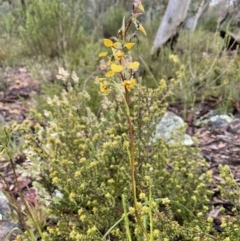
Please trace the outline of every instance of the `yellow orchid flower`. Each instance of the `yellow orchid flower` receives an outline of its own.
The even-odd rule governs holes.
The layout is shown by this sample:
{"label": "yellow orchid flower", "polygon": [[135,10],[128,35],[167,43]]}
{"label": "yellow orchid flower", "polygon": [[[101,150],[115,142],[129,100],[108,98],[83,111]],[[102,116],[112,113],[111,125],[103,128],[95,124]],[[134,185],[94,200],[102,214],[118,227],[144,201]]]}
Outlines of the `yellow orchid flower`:
{"label": "yellow orchid flower", "polygon": [[115,73],[121,72],[122,71],[124,67],[121,65],[116,64],[112,63],[110,68],[112,69],[106,73],[105,76],[109,78],[109,77],[113,77]]}
{"label": "yellow orchid flower", "polygon": [[104,45],[107,47],[112,47],[113,45],[113,44],[112,40],[108,39],[104,39]]}
{"label": "yellow orchid flower", "polygon": [[113,45],[114,48],[117,49],[121,49],[122,47],[122,46],[121,42],[115,42]]}
{"label": "yellow orchid flower", "polygon": [[107,93],[108,95],[110,91],[110,87],[108,85],[107,87],[107,82],[105,81],[104,81],[100,83],[100,92],[101,92],[107,95]]}
{"label": "yellow orchid flower", "polygon": [[132,91],[131,90],[136,84],[136,79],[132,78],[129,80],[125,80],[123,81],[123,85],[128,91]]}
{"label": "yellow orchid flower", "polygon": [[99,55],[99,57],[103,57],[107,56],[108,52],[101,52]]}
{"label": "yellow orchid flower", "polygon": [[129,43],[125,44],[125,47],[130,50],[135,44],[136,43]]}
{"label": "yellow orchid flower", "polygon": [[127,66],[129,69],[136,70],[139,68],[140,63],[136,61],[135,61],[131,63]]}
{"label": "yellow orchid flower", "polygon": [[121,60],[124,55],[124,54],[121,50],[117,50],[116,53],[116,57],[117,55],[118,60]]}
{"label": "yellow orchid flower", "polygon": [[142,4],[138,4],[137,7],[139,9],[143,12],[145,11],[143,5]]}
{"label": "yellow orchid flower", "polygon": [[139,30],[145,35],[147,35],[145,30],[143,26],[140,24],[139,23],[138,30]]}
{"label": "yellow orchid flower", "polygon": [[114,72],[121,72],[123,70],[123,66],[122,65],[112,64],[111,65],[111,70]]}
{"label": "yellow orchid flower", "polygon": [[111,70],[109,71],[104,75],[108,78],[111,77],[113,77],[115,73],[115,72]]}

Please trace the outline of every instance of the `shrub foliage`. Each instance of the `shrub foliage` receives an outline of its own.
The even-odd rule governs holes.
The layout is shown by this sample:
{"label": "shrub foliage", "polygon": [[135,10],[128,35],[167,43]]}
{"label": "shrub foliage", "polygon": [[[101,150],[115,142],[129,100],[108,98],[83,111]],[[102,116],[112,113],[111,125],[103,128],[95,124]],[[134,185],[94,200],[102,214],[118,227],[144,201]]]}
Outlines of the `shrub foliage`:
{"label": "shrub foliage", "polygon": [[[49,207],[50,214],[58,220],[57,226],[48,227],[48,240],[86,240],[90,238],[100,241],[107,232],[106,240],[127,240],[124,220],[118,223],[124,213],[122,199],[125,195],[125,203],[129,212],[130,231],[134,234],[134,240],[142,240],[142,232],[136,224],[132,205],[131,182],[128,152],[127,122],[124,103],[117,93],[105,97],[102,104],[102,110],[99,116],[94,115],[86,105],[90,95],[68,85],[68,91],[64,91],[60,97],[49,98],[48,103],[53,111],[45,111],[44,115],[34,114],[41,125],[36,125],[35,134],[28,134],[26,145],[28,156],[33,162],[33,168],[29,168],[28,173],[39,181],[52,197],[52,201]],[[155,240],[162,240],[166,238],[173,240],[179,237],[190,240],[197,236],[196,231],[204,236],[206,227],[212,231],[212,223],[203,221],[208,210],[208,203],[211,192],[207,190],[207,186],[211,181],[211,173],[205,173],[207,164],[199,158],[197,150],[177,144],[169,144],[159,139],[156,143],[152,143],[155,125],[164,112],[165,106],[161,100],[167,90],[162,81],[158,88],[154,90],[139,86],[132,96],[131,117],[134,125],[137,191],[139,210],[143,221],[149,230],[149,211],[151,215]],[[56,192],[61,193],[61,197],[56,197]]]}
{"label": "shrub foliage", "polygon": [[29,54],[38,55],[44,55],[48,57],[56,57],[61,55],[69,51],[73,51],[79,48],[79,45],[83,44],[83,37],[84,35],[82,27],[83,12],[82,5],[83,7],[82,0],[76,1],[72,0],[65,2],[66,1],[56,0],[49,1],[45,0],[41,1],[37,0],[34,0],[28,3],[25,13],[25,24],[21,31],[21,35],[23,39],[26,44],[26,50]]}
{"label": "shrub foliage", "polygon": [[[209,189],[213,182],[211,174],[208,170],[208,165],[201,157],[198,149],[184,146],[180,143],[170,144],[161,139],[154,141],[155,127],[165,112],[167,107],[166,98],[170,93],[165,81],[155,81],[156,89],[148,88],[136,82],[135,73],[140,64],[132,59],[130,50],[135,44],[131,42],[127,43],[125,32],[125,21],[115,40],[105,39],[104,44],[113,53],[108,62],[104,62],[108,71],[104,78],[97,78],[101,93],[101,108],[96,115],[90,108],[91,98],[88,92],[79,87],[79,78],[74,74],[70,77],[62,68],[61,73],[65,88],[60,95],[47,99],[46,110],[42,113],[32,112],[37,124],[31,129],[27,129],[28,122],[23,123],[23,129],[28,130],[25,139],[25,151],[32,164],[26,168],[26,173],[34,179],[40,191],[41,204],[48,209],[50,220],[55,221],[55,225],[48,225],[41,236],[47,241],[70,240],[106,240],[133,241],[154,240],[173,241],[184,240],[188,241],[217,240],[227,241],[237,236],[236,218],[233,222],[223,221],[223,232],[217,234],[212,218],[207,217],[210,209],[209,202],[212,193]],[[67,4],[59,0],[45,1],[32,0],[26,10],[26,25],[22,32],[22,36],[28,44],[29,52],[37,54],[44,54],[51,57],[55,57],[78,46],[83,37],[83,33],[79,23],[81,19],[81,1],[71,1]],[[177,79],[182,92],[186,89],[183,80],[186,75],[185,67],[175,55],[170,55],[169,70],[174,72],[169,83],[177,85],[173,78]],[[233,198],[235,183],[229,175],[224,183],[218,187],[226,197],[230,196],[236,204],[237,200]],[[138,29],[146,34],[145,30],[137,19],[140,14],[135,12],[128,23],[134,22],[136,28],[135,37]],[[222,171],[223,180],[228,174],[229,170],[223,166]],[[109,52],[101,52],[101,56],[106,57]],[[116,76],[120,76],[119,82],[113,80]],[[134,191],[133,179],[136,186],[136,198]],[[229,193],[227,183],[231,184]],[[142,1],[133,1],[136,5]],[[135,148],[130,148],[133,141]],[[132,133],[128,134],[130,125]],[[124,90],[120,90],[119,83]]]}

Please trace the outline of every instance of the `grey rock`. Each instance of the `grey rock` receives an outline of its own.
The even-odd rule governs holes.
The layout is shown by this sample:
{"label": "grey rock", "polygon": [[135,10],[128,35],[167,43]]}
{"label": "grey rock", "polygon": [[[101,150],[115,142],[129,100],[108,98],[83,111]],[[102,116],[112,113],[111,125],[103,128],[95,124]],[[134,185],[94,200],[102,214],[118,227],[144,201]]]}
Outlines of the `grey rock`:
{"label": "grey rock", "polygon": [[16,214],[11,210],[8,199],[7,198],[4,194],[4,193],[0,191],[0,240],[2,240],[7,241],[12,239],[13,237],[19,233],[19,225],[15,220]]}
{"label": "grey rock", "polygon": [[60,199],[59,200],[63,199],[63,193],[62,193],[58,190],[56,189],[54,192],[56,198]]}
{"label": "grey rock", "polygon": [[186,146],[190,146],[194,144],[193,140],[192,140],[191,136],[187,135],[189,134],[184,134],[182,138],[182,144]]}
{"label": "grey rock", "polygon": [[214,127],[214,128],[218,128],[224,126],[224,125],[232,122],[233,120],[234,119],[227,115],[223,115],[219,114],[219,112],[215,110],[213,110],[211,111],[205,115],[200,119],[196,120],[194,123],[194,125],[199,127],[208,126],[208,125]]}
{"label": "grey rock", "polygon": [[17,225],[8,221],[6,221],[4,222],[0,225],[0,240],[3,241],[8,241],[13,240],[14,236],[17,236],[15,235],[19,234],[19,230],[17,226],[15,226]]}
{"label": "grey rock", "polygon": [[3,16],[7,14],[11,9],[11,7],[8,1],[4,1],[6,2],[0,2],[0,16]]}
{"label": "grey rock", "polygon": [[215,116],[219,115],[219,111],[215,110],[211,110],[206,114],[201,117],[201,118],[194,121],[194,125],[198,127],[201,127],[206,126],[210,124],[210,118]]}
{"label": "grey rock", "polygon": [[231,133],[236,134],[240,134],[240,119],[238,118],[236,118],[236,119],[232,121],[227,129],[227,131],[229,131]]}
{"label": "grey rock", "polygon": [[231,123],[233,120],[234,119],[227,115],[218,115],[210,117],[210,120],[209,118],[211,126],[216,128],[221,127],[226,124]]}
{"label": "grey rock", "polygon": [[183,119],[172,112],[167,111],[159,122],[156,127],[156,132],[154,137],[153,138],[153,143],[154,141],[155,143],[158,138],[162,138],[166,141],[170,143],[174,143],[179,141],[180,140],[183,145],[190,145],[194,144],[193,140],[192,139],[189,135],[185,134],[186,128],[185,121],[184,123]]}

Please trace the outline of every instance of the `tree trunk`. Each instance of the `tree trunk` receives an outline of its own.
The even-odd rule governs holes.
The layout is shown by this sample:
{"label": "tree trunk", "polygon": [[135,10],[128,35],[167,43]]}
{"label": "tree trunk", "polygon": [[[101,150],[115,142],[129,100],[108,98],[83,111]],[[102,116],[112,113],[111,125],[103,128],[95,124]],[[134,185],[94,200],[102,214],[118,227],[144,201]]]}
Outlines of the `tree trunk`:
{"label": "tree trunk", "polygon": [[159,28],[156,35],[151,52],[151,55],[154,55],[158,49],[171,39],[173,36],[177,34],[178,28],[184,21],[186,17],[187,13],[191,0],[169,0],[169,2],[163,18]]}
{"label": "tree trunk", "polygon": [[185,29],[192,31],[195,31],[198,21],[200,18],[207,10],[211,1],[212,0],[202,0],[201,2],[196,4],[193,10],[193,13],[188,14],[188,15],[186,19],[184,25]]}

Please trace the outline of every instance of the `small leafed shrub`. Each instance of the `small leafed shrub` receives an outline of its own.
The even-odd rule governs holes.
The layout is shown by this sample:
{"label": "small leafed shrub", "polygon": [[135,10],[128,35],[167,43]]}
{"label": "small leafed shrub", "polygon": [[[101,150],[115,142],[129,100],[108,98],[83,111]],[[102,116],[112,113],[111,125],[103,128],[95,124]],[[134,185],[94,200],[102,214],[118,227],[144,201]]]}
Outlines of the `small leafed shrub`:
{"label": "small leafed shrub", "polygon": [[123,7],[119,6],[118,7],[114,6],[112,6],[106,14],[103,21],[103,34],[105,38],[109,38],[115,36],[116,34],[116,30],[119,29],[119,23],[123,22],[122,21],[123,16],[125,16],[127,18],[129,17],[129,13],[126,12]]}
{"label": "small leafed shrub", "polygon": [[[56,95],[52,98],[47,98],[46,110],[42,113],[32,112],[37,124],[31,129],[27,129],[28,121],[23,124],[22,129],[28,131],[25,137],[25,151],[32,164],[26,168],[26,173],[35,180],[39,190],[41,203],[48,208],[50,223],[40,235],[46,241],[56,241],[60,240],[79,241],[87,240],[134,241],[152,240],[167,241],[199,241],[222,240],[227,241],[237,236],[237,229],[234,222],[223,221],[223,229],[221,233],[217,233],[212,218],[207,216],[210,209],[209,205],[212,192],[209,187],[212,183],[212,175],[208,168],[208,164],[202,159],[198,149],[184,146],[179,143],[170,144],[161,139],[154,138],[156,125],[164,114],[167,106],[166,99],[184,74],[185,68],[174,54],[170,56],[170,60],[175,63],[176,73],[167,86],[165,80],[158,81],[158,87],[154,89],[142,86],[136,76],[140,63],[133,60],[130,51],[136,43],[126,41],[126,33],[131,23],[135,24],[136,30],[146,34],[145,30],[137,19],[140,10],[145,11],[140,1],[134,1],[133,13],[128,21],[124,22],[116,40],[104,39],[104,45],[109,49],[98,56],[103,58],[101,63],[106,71],[105,76],[95,78],[102,96],[100,109],[97,114],[93,113],[88,104],[91,97],[87,91],[80,89],[78,84],[79,80],[75,73],[70,74],[61,68],[57,78],[65,82],[65,87],[60,96]],[[228,174],[228,168],[222,168],[222,178],[227,181],[218,187],[224,195],[233,197],[234,192],[229,193],[224,185],[230,183],[233,190],[235,184]],[[19,235],[18,240],[23,240]]]}
{"label": "small leafed shrub", "polygon": [[26,47],[26,52],[31,55],[44,55],[51,58],[60,56],[68,51],[76,51],[83,43],[83,39],[84,35],[82,27],[82,20],[83,16],[81,13],[83,12],[82,5],[82,0],[74,1],[75,0],[67,1],[55,0],[49,1],[45,0],[41,1],[37,0],[33,0],[27,4],[27,7],[25,13],[25,25],[21,30],[21,35]]}
{"label": "small leafed shrub", "polygon": [[[45,234],[47,240],[129,240],[126,231],[126,222],[133,240],[143,240],[144,235],[136,220],[132,194],[131,177],[131,170],[129,160],[129,142],[127,121],[125,105],[120,95],[116,93],[104,97],[102,103],[102,110],[99,116],[94,115],[86,105],[90,97],[88,93],[72,87],[69,83],[67,91],[63,91],[61,96],[46,100],[50,108],[43,114],[33,113],[39,124],[35,128],[34,133],[26,134],[26,153],[32,162],[32,166],[28,168],[27,173],[38,182],[38,188],[42,185],[42,192],[41,201],[47,205],[50,217],[58,223],[54,226],[48,226]],[[131,117],[134,128],[135,150],[135,165],[137,197],[137,206],[142,222],[148,233],[152,235],[153,240],[224,240],[231,234],[234,238],[237,233],[231,231],[237,221],[224,223],[226,231],[218,234],[214,227],[212,218],[207,218],[210,209],[209,204],[212,193],[208,186],[212,183],[212,173],[207,171],[208,167],[207,163],[201,159],[196,148],[187,147],[180,144],[169,144],[160,139],[153,143],[154,127],[156,123],[165,111],[166,105],[162,102],[167,90],[163,80],[155,90],[140,86],[133,91],[131,98]],[[227,183],[235,185],[234,181],[223,171],[222,178],[227,180],[224,185],[218,187],[223,193],[227,192]],[[126,214],[128,221],[124,219]]]}
{"label": "small leafed shrub", "polygon": [[[141,240],[142,234],[140,229],[136,227],[131,189],[131,178],[128,154],[129,142],[127,122],[124,104],[119,95],[115,94],[104,98],[102,105],[102,112],[98,118],[85,106],[90,96],[68,85],[68,91],[63,91],[62,96],[47,100],[53,111],[45,111],[44,115],[35,114],[40,123],[48,123],[43,126],[37,124],[34,135],[27,135],[27,152],[29,157],[33,162],[33,169],[28,170],[32,177],[36,178],[50,194],[53,198],[49,209],[52,215],[58,219],[58,226],[48,227],[48,240],[83,240],[89,238],[99,240],[122,218],[123,212],[122,196],[124,193],[126,206],[129,211],[130,229],[137,240]],[[154,124],[164,114],[165,107],[160,101],[166,90],[162,82],[156,90],[140,87],[133,91],[131,108],[135,139],[135,157],[138,206],[142,221],[148,226],[149,221],[147,217],[150,211],[152,212],[154,235],[158,238],[170,237],[172,238],[183,235],[179,225],[194,226],[199,222],[198,213],[206,214],[210,191],[206,191],[207,185],[211,180],[211,175],[203,176],[202,172],[206,169],[206,164],[198,157],[197,150],[178,145],[171,145],[160,140],[153,144]],[[123,219],[105,238],[113,237],[109,240],[127,240]],[[191,237],[195,235],[190,229],[183,232]],[[61,192],[62,198],[56,198],[55,192]],[[205,231],[199,226],[199,230]]]}

